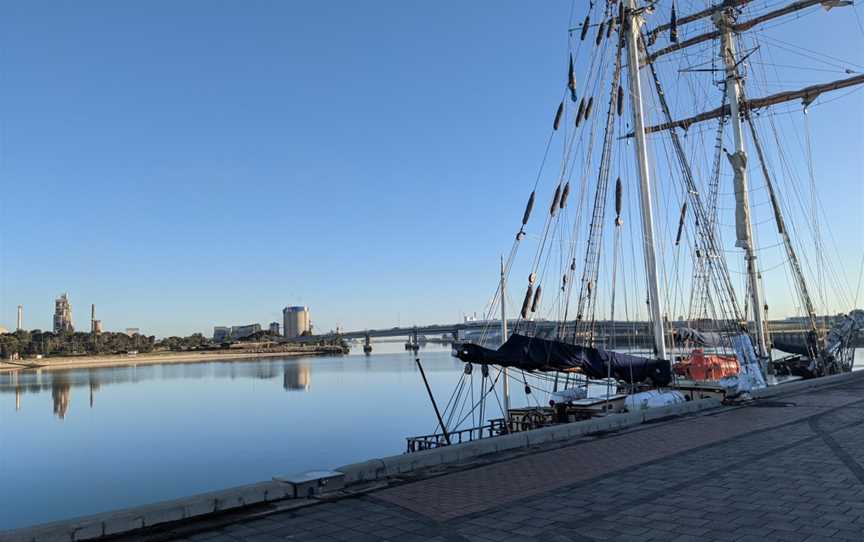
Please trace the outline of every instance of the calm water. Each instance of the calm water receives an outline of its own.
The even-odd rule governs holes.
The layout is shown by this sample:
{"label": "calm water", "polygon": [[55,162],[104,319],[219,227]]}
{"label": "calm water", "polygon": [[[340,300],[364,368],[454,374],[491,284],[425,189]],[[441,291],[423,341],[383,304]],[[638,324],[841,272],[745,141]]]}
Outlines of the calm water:
{"label": "calm water", "polygon": [[[301,358],[108,368],[0,375],[0,482],[4,493],[0,501],[0,530],[153,502],[265,480],[274,476],[325,468],[404,452],[405,437],[434,431],[435,417],[412,356],[399,344],[375,344],[375,354],[325,358]],[[445,401],[457,383],[463,364],[449,355],[449,348],[431,345],[420,353],[437,400]],[[524,404],[524,393],[515,388],[513,405]],[[858,367],[864,366],[864,351],[858,349]]]}
{"label": "calm water", "polygon": [[[4,489],[0,504],[0,530],[142,504],[271,479],[274,475],[294,474],[404,452],[406,436],[433,432],[435,417],[412,356],[399,343],[375,344],[374,356],[360,355],[163,365],[23,373],[15,377],[0,374],[0,484]],[[439,400],[446,400],[457,383],[463,364],[450,356],[450,347],[431,345],[421,351],[425,371]]]}

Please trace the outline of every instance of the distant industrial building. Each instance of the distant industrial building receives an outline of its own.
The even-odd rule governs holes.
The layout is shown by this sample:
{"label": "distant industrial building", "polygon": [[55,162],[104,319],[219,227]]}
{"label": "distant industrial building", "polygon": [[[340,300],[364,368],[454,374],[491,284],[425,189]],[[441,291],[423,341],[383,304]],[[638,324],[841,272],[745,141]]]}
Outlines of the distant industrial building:
{"label": "distant industrial building", "polygon": [[231,326],[231,338],[238,339],[246,337],[254,334],[261,331],[262,329],[260,324],[248,324],[250,325],[236,326]]}
{"label": "distant industrial building", "polygon": [[283,308],[283,329],[285,338],[294,338],[311,333],[310,316],[308,307],[302,306],[292,306]]}
{"label": "distant industrial building", "polygon": [[257,324],[251,324],[239,326],[215,326],[213,333],[213,341],[218,343],[245,338],[261,331],[262,329],[261,325],[256,323]]}
{"label": "distant industrial building", "polygon": [[280,324],[277,322],[271,322],[269,325],[269,334],[277,336],[281,335],[280,330]]}
{"label": "distant industrial building", "polygon": [[98,334],[102,332],[102,327],[101,320],[97,320],[95,310],[95,304],[91,304],[91,334]]}
{"label": "distant industrial building", "polygon": [[55,311],[53,319],[53,330],[55,333],[68,332],[74,332],[74,326],[72,318],[72,309],[68,299],[68,295],[65,293],[55,299]]}
{"label": "distant industrial building", "polygon": [[140,328],[134,327],[130,327],[125,329],[125,334],[131,337],[137,334],[140,334]]}
{"label": "distant industrial building", "polygon": [[18,305],[17,310],[17,323],[16,330],[20,331],[24,329],[23,326],[23,305]]}

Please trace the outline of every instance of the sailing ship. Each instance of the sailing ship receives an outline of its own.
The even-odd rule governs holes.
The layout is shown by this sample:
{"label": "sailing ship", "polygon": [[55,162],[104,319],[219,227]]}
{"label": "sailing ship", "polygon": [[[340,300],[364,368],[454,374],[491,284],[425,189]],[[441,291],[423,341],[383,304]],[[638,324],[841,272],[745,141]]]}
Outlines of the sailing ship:
{"label": "sailing ship", "polygon": [[[858,331],[864,329],[864,310],[850,310],[827,329],[817,314],[817,298],[825,311],[828,277],[841,277],[838,262],[826,257],[809,127],[808,112],[840,90],[860,88],[864,81],[858,65],[785,42],[767,31],[785,19],[842,15],[850,0],[798,0],[780,5],[749,0],[724,0],[679,17],[675,1],[595,0],[570,24],[566,71],[543,158],[485,317],[489,322],[499,309],[503,344],[495,350],[477,342],[458,345],[454,352],[464,363],[463,375],[442,411],[434,404],[438,423],[432,434],[408,439],[409,452],[447,444],[455,438],[470,440],[624,409],[641,408],[711,395],[746,400],[752,390],[799,378],[814,378],[851,371]],[[772,340],[763,274],[780,269],[805,319],[804,341]],[[815,62],[847,77],[771,93],[774,49]],[[648,353],[635,351],[625,338],[598,336],[597,322],[635,319],[644,300],[654,346]],[[522,272],[527,278],[517,320],[508,331],[507,286]],[[510,384],[524,389],[523,408],[511,409]],[[559,323],[551,334],[535,323],[543,316]],[[535,241],[527,262],[517,259],[521,246]],[[803,257],[806,233],[814,240],[810,262]],[[777,108],[795,125],[792,131],[781,129]],[[534,206],[546,192],[550,200],[542,215]],[[763,263],[772,255],[782,262],[768,270]],[[626,217],[635,214],[633,200],[638,202],[638,228]],[[557,167],[548,167],[559,148],[562,156]],[[815,297],[807,276],[819,280]],[[764,243],[772,228],[777,244]],[[808,179],[811,200],[802,200]],[[547,193],[539,183],[552,179]],[[785,149],[798,142],[799,153]],[[487,420],[491,409],[502,416]],[[755,220],[761,207],[766,220]]]}

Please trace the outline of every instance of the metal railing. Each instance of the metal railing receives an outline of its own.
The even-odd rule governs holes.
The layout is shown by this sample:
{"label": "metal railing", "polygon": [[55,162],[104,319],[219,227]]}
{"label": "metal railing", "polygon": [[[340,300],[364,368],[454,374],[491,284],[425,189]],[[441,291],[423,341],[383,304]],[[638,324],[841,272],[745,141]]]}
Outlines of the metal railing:
{"label": "metal railing", "polygon": [[[448,432],[451,444],[456,444],[473,441],[496,436],[506,433],[507,429],[504,423],[504,418],[491,420],[486,425],[474,427]],[[436,433],[432,434],[410,437],[406,437],[407,445],[406,453],[411,453],[424,450],[433,449],[448,445],[446,438],[443,433]]]}
{"label": "metal railing", "polygon": [[[459,430],[449,431],[450,444],[456,444],[494,437],[506,434],[530,430],[554,424],[554,411],[550,408],[528,408],[524,409],[511,409],[509,426],[503,418],[490,419],[488,424]],[[442,447],[449,445],[443,432],[426,435],[406,437],[407,445],[406,453],[410,453]]]}

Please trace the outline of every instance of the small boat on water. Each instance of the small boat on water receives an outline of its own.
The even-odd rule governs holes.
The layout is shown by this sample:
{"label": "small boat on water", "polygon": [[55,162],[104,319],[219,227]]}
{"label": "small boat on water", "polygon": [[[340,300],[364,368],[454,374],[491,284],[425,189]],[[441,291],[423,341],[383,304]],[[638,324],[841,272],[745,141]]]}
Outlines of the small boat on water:
{"label": "small boat on water", "polygon": [[425,337],[418,335],[417,327],[415,327],[412,334],[406,342],[405,345],[405,350],[407,351],[418,352],[420,348],[421,343],[427,343]]}
{"label": "small boat on water", "polygon": [[[864,310],[849,310],[830,327],[820,324],[814,297],[824,304],[830,271],[840,263],[828,260],[822,246],[819,199],[807,112],[827,93],[864,84],[864,75],[846,67],[843,79],[769,93],[771,50],[777,43],[772,24],[804,14],[826,17],[852,3],[841,0],[799,0],[780,6],[741,0],[714,4],[681,18],[670,0],[589,2],[584,19],[569,21],[568,65],[538,176],[530,178],[530,194],[483,321],[491,323],[472,341],[454,345],[454,355],[464,362],[464,372],[443,412],[434,404],[439,423],[435,434],[408,438],[409,452],[448,444],[452,435],[472,440],[620,411],[648,408],[706,397],[747,400],[753,390],[793,379],[819,377],[851,371],[859,332],[864,329]],[[803,344],[771,339],[765,283],[772,272],[771,285],[786,283],[803,315]],[[639,353],[623,338],[597,335],[597,320],[633,320],[643,306],[651,326],[652,348]],[[505,289],[515,269],[524,270],[527,282],[515,322],[508,317]],[[778,52],[820,63],[820,57],[785,42]],[[549,199],[542,220],[531,223],[535,204],[545,188]],[[490,348],[487,339],[500,309],[500,347]],[[511,385],[523,390],[521,408],[511,408]],[[800,205],[804,188],[811,192],[808,206],[791,209],[791,191]],[[538,320],[558,322],[554,334],[540,334]],[[679,318],[693,325],[671,329],[669,314],[688,314]],[[518,261],[519,248],[532,243],[528,261]],[[786,103],[785,118],[771,114],[771,108]],[[607,392],[599,395],[587,392],[600,381]],[[781,261],[769,269],[764,263],[770,254]],[[818,298],[810,293],[814,275],[818,281]],[[611,199],[614,219],[606,217]],[[560,162],[546,169],[560,152]]]}

